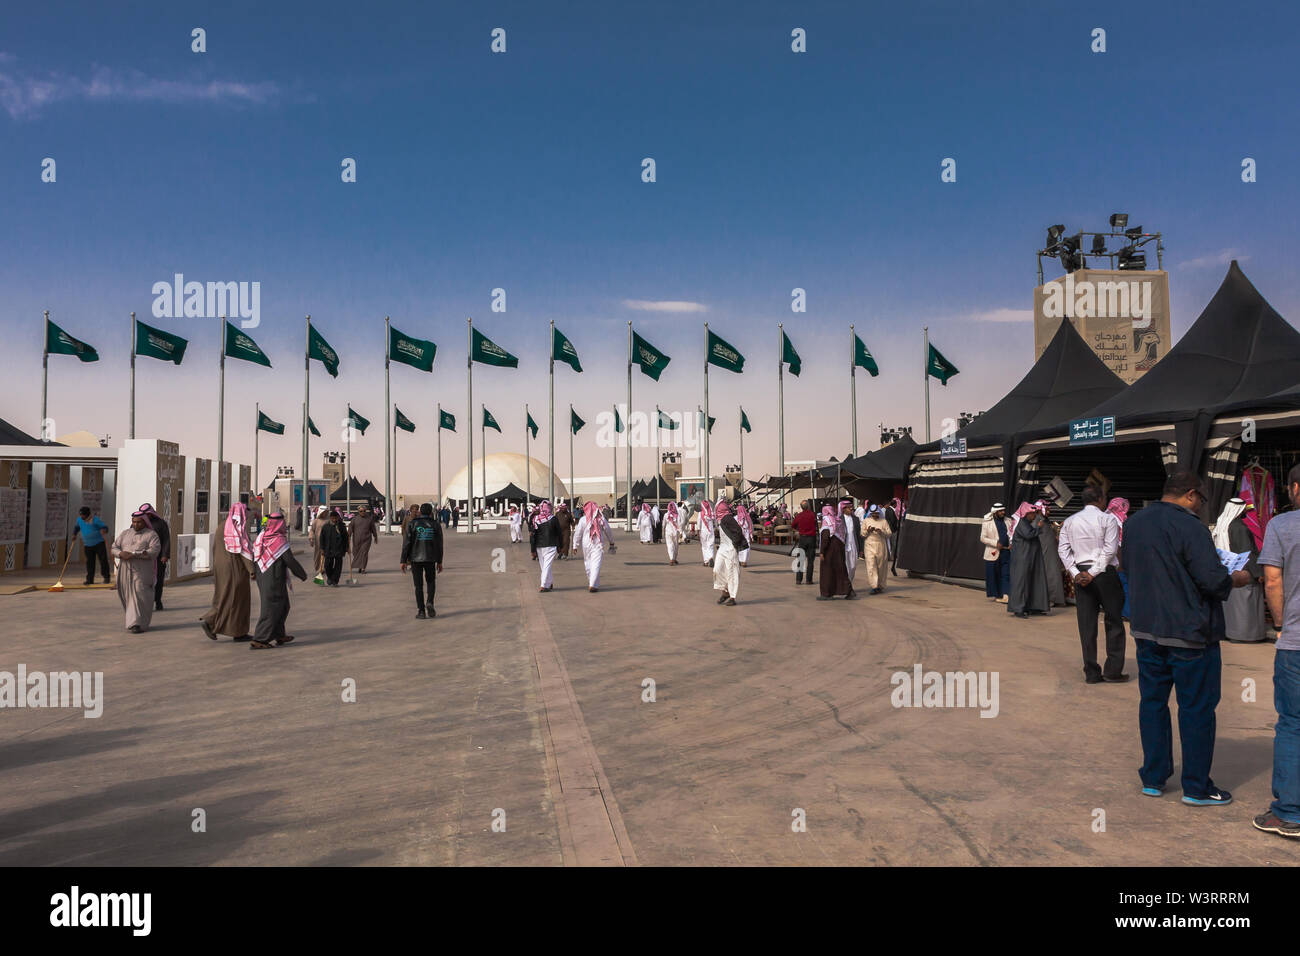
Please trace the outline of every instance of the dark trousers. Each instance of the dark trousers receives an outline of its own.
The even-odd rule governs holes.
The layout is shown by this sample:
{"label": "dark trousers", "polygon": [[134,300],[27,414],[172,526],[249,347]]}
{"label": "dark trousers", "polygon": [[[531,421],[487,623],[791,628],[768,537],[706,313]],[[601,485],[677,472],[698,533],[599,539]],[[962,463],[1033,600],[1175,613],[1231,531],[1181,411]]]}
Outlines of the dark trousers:
{"label": "dark trousers", "polygon": [[813,584],[814,555],[817,543],[817,536],[805,536],[801,535],[798,539],[797,547],[803,552],[802,561],[804,571],[795,570],[796,584],[804,583]]}
{"label": "dark trousers", "polygon": [[95,569],[97,557],[104,582],[110,581],[111,577],[108,559],[107,543],[102,540],[99,544],[91,546],[84,546],[86,562],[86,576],[85,583],[94,584]]}
{"label": "dark trousers", "polygon": [[1275,654],[1274,681],[1274,700],[1278,718],[1275,729],[1273,756],[1272,791],[1274,798],[1270,808],[1275,815],[1288,822],[1300,823],[1300,651],[1278,650]]}
{"label": "dark trousers", "polygon": [[[1075,586],[1076,608],[1085,677],[1103,676],[1113,679],[1123,673],[1126,650],[1126,634],[1123,621],[1124,591],[1115,568],[1109,568],[1103,573],[1098,575],[1085,587]],[[1106,657],[1104,667],[1099,667],[1097,661],[1097,633],[1099,611],[1105,611]],[[1087,570],[1087,566],[1079,565],[1080,569]]]}
{"label": "dark trousers", "polygon": [[1216,709],[1221,693],[1221,653],[1218,643],[1201,649],[1163,646],[1152,640],[1137,639],[1137,652],[1140,699],[1139,722],[1144,759],[1140,774],[1144,786],[1162,787],[1173,771],[1171,716],[1168,703],[1171,688],[1176,689],[1182,757],[1182,788],[1184,795],[1199,798],[1207,796],[1214,785],[1210,777],[1216,733]]}
{"label": "dark trousers", "polygon": [[[436,562],[411,562],[411,568],[418,610],[425,611],[427,607],[432,607],[434,603],[436,584]],[[427,584],[427,605],[425,593],[426,582]]]}
{"label": "dark trousers", "polygon": [[343,562],[343,555],[324,555],[324,571],[328,584],[333,585],[337,585],[340,580]]}
{"label": "dark trousers", "polygon": [[155,567],[156,573],[156,579],[154,593],[155,607],[161,606],[165,580],[169,564],[158,560]]}
{"label": "dark trousers", "polygon": [[986,573],[986,595],[991,598],[999,598],[1010,593],[1010,568],[1009,551],[999,551],[999,558],[995,561],[985,561]]}

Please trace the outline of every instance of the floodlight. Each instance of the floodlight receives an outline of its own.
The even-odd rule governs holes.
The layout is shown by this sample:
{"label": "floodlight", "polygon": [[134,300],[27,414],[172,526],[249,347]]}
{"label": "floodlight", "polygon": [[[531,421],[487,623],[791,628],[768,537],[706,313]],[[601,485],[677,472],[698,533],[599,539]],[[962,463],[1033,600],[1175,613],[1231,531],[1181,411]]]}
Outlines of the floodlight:
{"label": "floodlight", "polygon": [[1128,214],[1124,213],[1114,213],[1109,218],[1109,224],[1113,230],[1125,230],[1128,220]]}

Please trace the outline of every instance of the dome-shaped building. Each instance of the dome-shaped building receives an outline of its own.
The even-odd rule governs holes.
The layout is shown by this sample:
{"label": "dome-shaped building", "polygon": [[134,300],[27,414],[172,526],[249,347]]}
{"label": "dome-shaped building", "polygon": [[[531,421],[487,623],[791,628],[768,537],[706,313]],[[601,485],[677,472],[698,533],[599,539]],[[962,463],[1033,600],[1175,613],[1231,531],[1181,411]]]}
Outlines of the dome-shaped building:
{"label": "dome-shaped building", "polygon": [[[484,466],[486,470],[487,497],[492,498],[511,485],[523,491],[530,491],[533,498],[543,498],[548,496],[550,489],[551,471],[544,463],[517,453],[502,452],[490,454],[473,462],[474,499],[479,502],[484,496]],[[462,502],[468,495],[467,469],[462,467],[452,478],[444,491],[445,498]],[[557,474],[554,485],[555,498],[569,498],[567,487]]]}

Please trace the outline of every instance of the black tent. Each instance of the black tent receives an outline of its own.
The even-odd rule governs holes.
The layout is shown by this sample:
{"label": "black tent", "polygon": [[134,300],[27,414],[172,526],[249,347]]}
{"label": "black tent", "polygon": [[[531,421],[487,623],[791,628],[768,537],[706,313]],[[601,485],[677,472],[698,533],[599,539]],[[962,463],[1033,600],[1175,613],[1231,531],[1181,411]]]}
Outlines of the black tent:
{"label": "black tent", "polygon": [[6,421],[0,419],[0,445],[19,445],[26,446],[47,444],[53,446],[62,447],[58,442],[45,442],[22,431]]}
{"label": "black tent", "polygon": [[[1115,447],[1090,452],[1069,448],[1062,429],[1042,429],[1027,450],[1033,458],[1053,459],[1064,470],[1069,460],[1086,454],[1111,463],[1109,474],[1132,500],[1132,478],[1122,470],[1137,453],[1131,448],[1134,442],[1147,442],[1150,474],[1143,497],[1158,496],[1161,465],[1197,468],[1208,478],[1209,511],[1216,514],[1235,484],[1241,444],[1242,418],[1264,412],[1300,409],[1300,397],[1293,390],[1300,375],[1300,334],[1261,295],[1234,260],[1218,290],[1188,331],[1153,368],[1129,388],[1073,417],[1115,417]],[[1278,415],[1271,425],[1294,424],[1297,416]]]}
{"label": "black tent", "polygon": [[918,445],[909,434],[878,450],[845,461],[842,466],[845,477],[873,481],[901,483],[906,481],[909,463]]}
{"label": "black tent", "polygon": [[329,498],[330,502],[345,502],[349,500],[355,505],[363,503],[369,503],[372,499],[372,495],[367,492],[365,485],[354,476],[350,476],[349,481],[343,484],[331,494]]}
{"label": "black tent", "polygon": [[[507,486],[485,497],[488,503],[504,501],[511,502],[523,502],[529,497],[524,489],[520,488],[510,482]],[[532,495],[531,499],[535,501],[545,496]]]}
{"label": "black tent", "polygon": [[971,578],[983,576],[982,552],[978,542],[979,524],[992,503],[1012,496],[1017,450],[1025,435],[1044,428],[1061,430],[1100,401],[1123,392],[1126,384],[1106,366],[1068,320],[1064,318],[1047,348],[1018,384],[988,411],[955,434],[966,441],[967,457],[942,459],[937,442],[915,448],[909,470],[908,513],[899,542],[897,565],[912,571]]}

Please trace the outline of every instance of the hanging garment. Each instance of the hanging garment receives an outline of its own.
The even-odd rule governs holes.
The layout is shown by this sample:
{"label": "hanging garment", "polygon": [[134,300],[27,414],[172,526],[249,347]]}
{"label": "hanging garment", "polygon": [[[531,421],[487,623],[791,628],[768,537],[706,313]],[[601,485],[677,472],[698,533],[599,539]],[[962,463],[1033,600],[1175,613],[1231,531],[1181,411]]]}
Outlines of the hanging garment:
{"label": "hanging garment", "polygon": [[1251,464],[1244,469],[1238,495],[1246,504],[1255,506],[1253,510],[1246,515],[1245,522],[1255,540],[1256,550],[1262,549],[1265,531],[1268,523],[1276,513],[1276,501],[1273,476],[1262,466],[1257,464]]}

